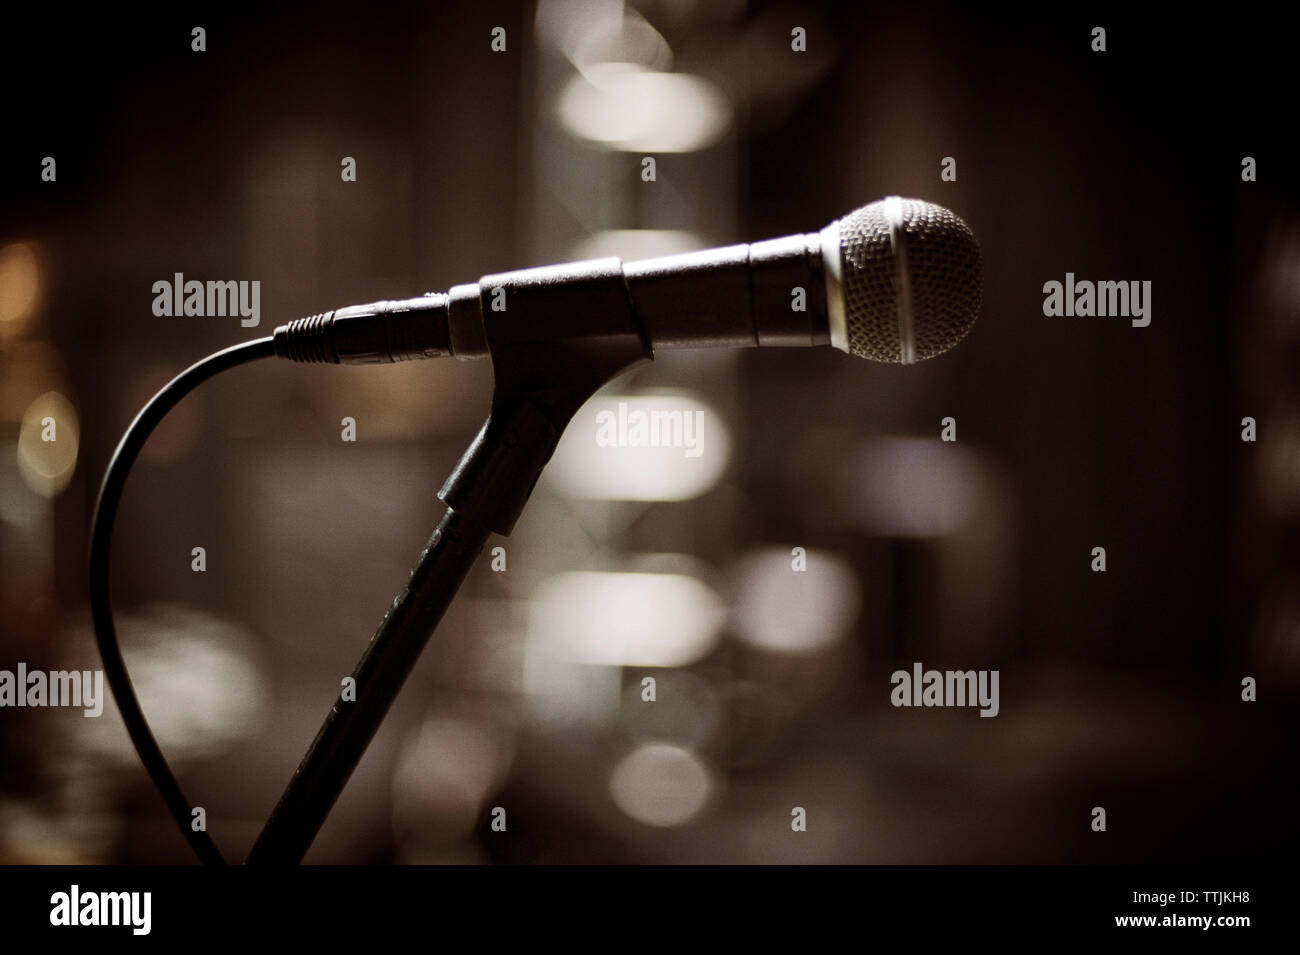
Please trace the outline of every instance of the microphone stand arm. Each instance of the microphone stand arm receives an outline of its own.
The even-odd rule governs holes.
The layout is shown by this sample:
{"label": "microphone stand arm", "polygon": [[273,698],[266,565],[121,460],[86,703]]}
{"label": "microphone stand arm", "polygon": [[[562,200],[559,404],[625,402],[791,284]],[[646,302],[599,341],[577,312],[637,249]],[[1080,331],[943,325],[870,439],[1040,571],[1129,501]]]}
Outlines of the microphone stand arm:
{"label": "microphone stand arm", "polygon": [[578,408],[612,377],[653,357],[629,303],[621,266],[616,258],[578,264],[585,272],[576,283],[573,265],[486,278],[481,282],[483,326],[497,381],[487,420],[438,494],[447,509],[406,582],[354,669],[355,700],[336,699],[316,737],[251,850],[247,864],[293,864],[301,861],[491,533],[509,534],[568,423]]}

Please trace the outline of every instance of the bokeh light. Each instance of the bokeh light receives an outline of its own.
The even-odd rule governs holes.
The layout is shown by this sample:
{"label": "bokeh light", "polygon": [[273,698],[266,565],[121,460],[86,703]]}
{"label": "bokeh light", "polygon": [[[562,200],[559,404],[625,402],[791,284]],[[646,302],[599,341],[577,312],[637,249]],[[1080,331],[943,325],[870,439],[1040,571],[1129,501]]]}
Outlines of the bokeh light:
{"label": "bokeh light", "polygon": [[35,399],[24,412],[19,435],[17,454],[21,474],[28,487],[43,497],[53,497],[65,488],[71,479],[75,468],[79,446],[79,430],[78,417],[72,403],[59,392],[46,392]]}
{"label": "bokeh light", "polygon": [[696,755],[682,747],[661,743],[650,743],[638,747],[622,759],[614,768],[609,783],[611,795],[618,806],[628,817],[650,826],[663,827],[680,826],[695,817],[707,804],[714,788],[710,772]]}
{"label": "bokeh light", "polygon": [[655,573],[571,572],[556,575],[543,583],[534,598],[529,623],[529,639],[536,647],[555,657],[575,663],[626,666],[676,667],[690,664],[707,654],[716,643],[726,610],[717,593],[701,580],[681,574]]}
{"label": "bokeh light", "polygon": [[725,92],[711,81],[696,75],[645,70],[629,63],[606,63],[592,66],[570,78],[558,101],[557,110],[564,127],[575,136],[603,148],[636,152],[675,153],[700,151],[719,141],[732,123],[732,106]]}
{"label": "bokeh light", "polygon": [[731,441],[726,425],[716,411],[698,397],[683,392],[634,395],[598,395],[586,403],[571,421],[542,480],[567,496],[580,499],[657,501],[684,500],[700,496],[718,483],[730,459]]}
{"label": "bokeh light", "polygon": [[26,328],[34,312],[40,289],[40,272],[36,253],[28,243],[16,242],[0,247],[0,345],[11,339],[18,337]]}
{"label": "bokeh light", "polygon": [[861,595],[857,579],[850,565],[832,553],[815,549],[770,547],[751,552],[740,561],[736,574],[737,591],[733,616],[733,629],[742,641],[759,649],[784,653],[807,653],[823,649],[842,638],[853,624],[861,607]]}
{"label": "bokeh light", "polygon": [[[158,744],[170,758],[209,759],[241,740],[258,736],[269,710],[265,662],[253,635],[232,620],[178,603],[151,605],[136,613],[116,613],[117,628],[130,666],[131,679]],[[87,721],[85,730],[76,738],[79,746],[86,752],[134,766],[138,758],[110,693],[101,718]]]}

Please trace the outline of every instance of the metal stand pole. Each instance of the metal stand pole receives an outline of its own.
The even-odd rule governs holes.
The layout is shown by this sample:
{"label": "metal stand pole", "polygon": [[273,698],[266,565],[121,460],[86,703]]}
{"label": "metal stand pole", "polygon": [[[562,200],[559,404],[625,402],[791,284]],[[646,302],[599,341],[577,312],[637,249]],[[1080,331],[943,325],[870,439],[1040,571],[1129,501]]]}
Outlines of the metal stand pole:
{"label": "metal stand pole", "polygon": [[[619,260],[602,260],[582,266],[590,272],[586,284],[567,283],[564,297],[546,293],[537,281],[483,280],[486,288],[510,286],[511,313],[485,325],[497,380],[492,409],[485,424],[438,495],[449,506],[400,594],[380,625],[355,670],[356,700],[336,699],[322,727],[249,854],[248,864],[300,863],[491,532],[508,536],[574,412],[609,378],[652,357],[630,310]],[[585,328],[583,315],[623,316],[612,332],[606,322],[595,337]],[[539,329],[550,329],[552,336],[540,342],[534,338]],[[553,332],[562,327],[570,331],[557,340]]]}

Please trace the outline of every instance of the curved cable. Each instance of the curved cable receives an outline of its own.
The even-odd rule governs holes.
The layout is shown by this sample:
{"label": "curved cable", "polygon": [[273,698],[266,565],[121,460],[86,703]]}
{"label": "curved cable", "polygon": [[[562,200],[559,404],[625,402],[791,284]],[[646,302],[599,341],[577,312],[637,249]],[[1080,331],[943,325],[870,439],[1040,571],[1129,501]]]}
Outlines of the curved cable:
{"label": "curved cable", "polygon": [[127,672],[113,624],[109,583],[109,563],[113,526],[126,478],[141,449],[159,422],[186,395],[219,372],[275,354],[273,338],[268,336],[223,349],[192,365],[162,388],[139,413],[123,436],[108,466],[93,514],[89,556],[90,599],[93,627],[107,678],[129,734],[146,769],[180,829],[201,862],[208,864],[225,864],[225,860],[207,832],[191,829],[191,805],[183,794],[148,725]]}

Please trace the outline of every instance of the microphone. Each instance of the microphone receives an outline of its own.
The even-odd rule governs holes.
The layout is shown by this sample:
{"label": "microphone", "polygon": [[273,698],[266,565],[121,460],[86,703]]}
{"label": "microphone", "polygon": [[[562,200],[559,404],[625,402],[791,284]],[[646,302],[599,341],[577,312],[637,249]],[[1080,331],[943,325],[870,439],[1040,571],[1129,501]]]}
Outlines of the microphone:
{"label": "microphone", "polygon": [[704,347],[831,346],[853,356],[906,365],[942,354],[963,339],[975,322],[982,302],[982,260],[979,245],[966,223],[948,209],[921,200],[890,197],[859,208],[818,232],[627,263],[609,258],[488,275],[475,282],[415,298],[342,308],[278,326],[273,335],[276,356],[302,362],[381,363],[448,356],[472,360],[512,350],[512,354],[551,353],[562,343],[590,344],[615,335],[631,321],[649,350]]}

